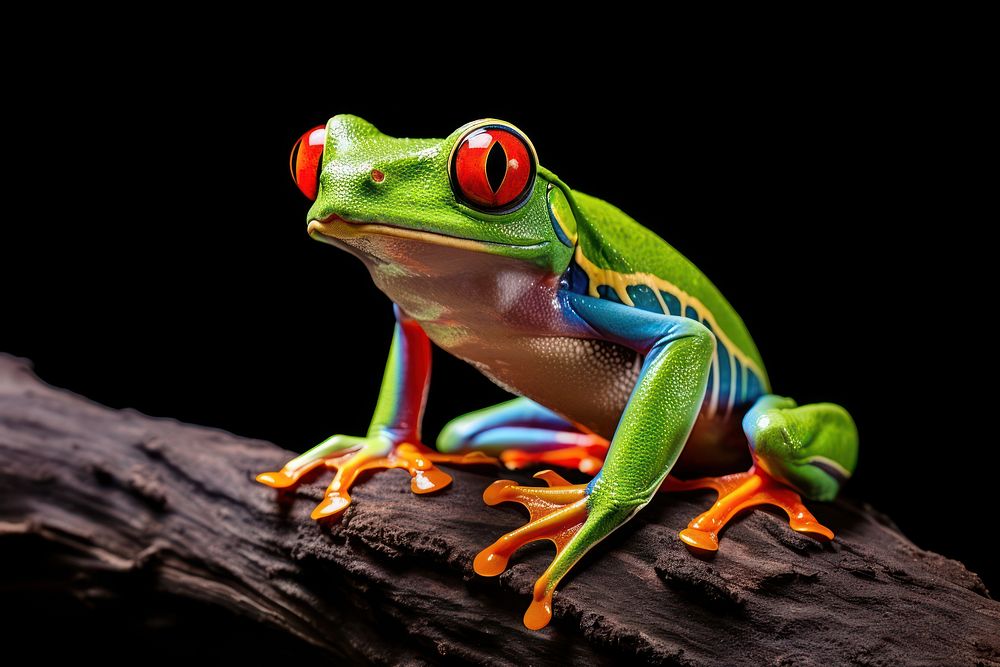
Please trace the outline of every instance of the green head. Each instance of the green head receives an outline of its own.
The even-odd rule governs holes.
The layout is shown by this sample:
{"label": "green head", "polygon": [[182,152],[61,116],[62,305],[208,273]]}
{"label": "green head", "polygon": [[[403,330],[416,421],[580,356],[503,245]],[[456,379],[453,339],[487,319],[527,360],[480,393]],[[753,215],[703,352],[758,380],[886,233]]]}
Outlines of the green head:
{"label": "green head", "polygon": [[465,125],[443,139],[416,139],[388,137],[362,118],[341,114],[303,135],[292,151],[291,165],[293,177],[305,195],[315,201],[308,213],[308,232],[313,238],[375,256],[376,260],[406,263],[397,251],[391,258],[377,256],[384,244],[370,242],[377,237],[403,240],[519,259],[558,273],[568,266],[576,236],[576,211],[571,192],[556,176],[539,165],[532,143],[516,127],[502,121],[487,119]]}

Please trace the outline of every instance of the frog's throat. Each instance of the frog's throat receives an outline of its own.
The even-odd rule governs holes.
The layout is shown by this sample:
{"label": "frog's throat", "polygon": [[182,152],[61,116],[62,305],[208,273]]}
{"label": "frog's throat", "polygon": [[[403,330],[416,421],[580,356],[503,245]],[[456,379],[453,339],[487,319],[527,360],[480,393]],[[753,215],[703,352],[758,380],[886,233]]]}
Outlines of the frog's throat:
{"label": "frog's throat", "polygon": [[522,245],[497,243],[497,242],[456,237],[440,233],[399,227],[383,223],[361,223],[351,222],[337,216],[333,216],[321,221],[316,219],[309,221],[307,229],[310,236],[314,238],[318,236],[341,240],[375,235],[390,236],[476,252],[496,253],[505,248],[515,248],[527,250],[540,248],[548,244],[548,240]]}

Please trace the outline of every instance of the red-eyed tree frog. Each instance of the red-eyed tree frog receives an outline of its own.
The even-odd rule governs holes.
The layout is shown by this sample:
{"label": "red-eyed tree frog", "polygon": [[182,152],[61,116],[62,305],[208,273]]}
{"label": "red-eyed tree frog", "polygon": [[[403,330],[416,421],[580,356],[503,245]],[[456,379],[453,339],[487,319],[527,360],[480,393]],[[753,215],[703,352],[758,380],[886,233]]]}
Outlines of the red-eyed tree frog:
{"label": "red-eyed tree frog", "polygon": [[[805,508],[800,497],[831,501],[857,465],[858,435],[848,411],[831,403],[797,406],[794,400],[774,395],[757,348],[737,313],[705,275],[666,242],[609,203],[575,191],[538,162],[532,143],[517,127],[494,118],[472,122],[442,139],[392,138],[357,116],[338,115],[301,137],[290,158],[293,179],[313,204],[306,217],[309,236],[355,255],[369,270],[374,283],[395,305],[396,327],[374,416],[366,436],[335,435],[257,480],[272,487],[289,487],[318,466],[337,470],[314,519],[338,517],[351,503],[349,492],[361,471],[382,468],[407,469],[415,494],[439,490],[452,480],[434,464],[472,464],[499,459],[511,468],[533,465],[574,467],[594,476],[588,484],[571,484],[551,469],[537,473],[546,486],[521,486],[507,480],[496,481],[484,491],[487,504],[515,501],[528,506],[531,521],[485,548],[474,561],[475,572],[489,577],[503,572],[513,552],[527,542],[549,538],[557,554],[537,582],[524,621],[529,628],[540,629],[551,620],[553,589],[583,554],[642,509],[658,490],[712,488],[719,500],[679,534],[694,549],[716,550],[720,528],[739,510],[763,503],[785,509],[792,529],[828,539],[834,535]],[[453,419],[439,434],[436,451],[421,443],[421,417],[428,391],[431,342],[467,362],[518,398]],[[681,479],[668,475],[727,471],[725,476]],[[746,457],[748,445],[753,465],[744,472],[732,472]]]}

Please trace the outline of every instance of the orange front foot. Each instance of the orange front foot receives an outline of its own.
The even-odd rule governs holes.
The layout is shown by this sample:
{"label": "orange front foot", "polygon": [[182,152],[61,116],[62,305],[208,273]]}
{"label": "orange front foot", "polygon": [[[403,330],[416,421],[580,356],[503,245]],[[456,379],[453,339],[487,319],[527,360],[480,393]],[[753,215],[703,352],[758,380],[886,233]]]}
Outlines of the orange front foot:
{"label": "orange front foot", "polygon": [[313,519],[335,518],[342,514],[351,503],[349,491],[361,473],[368,470],[401,468],[410,472],[412,492],[420,494],[430,493],[447,487],[453,481],[449,475],[435,467],[434,463],[465,464],[496,463],[495,459],[478,452],[462,454],[441,454],[421,444],[406,442],[394,445],[387,441],[374,438],[354,438],[358,446],[317,458],[305,464],[291,466],[302,458],[295,459],[279,471],[262,473],[255,477],[257,481],[274,488],[284,488],[294,485],[308,472],[320,466],[336,470],[335,477],[327,489],[323,500],[311,513]]}
{"label": "orange front foot", "polygon": [[601,469],[609,447],[608,441],[596,435],[573,435],[583,443],[576,445],[545,450],[517,449],[504,450],[500,455],[501,462],[509,469],[519,469],[532,465],[549,465],[577,469],[585,474],[594,475]]}
{"label": "orange front foot", "polygon": [[[548,487],[517,486],[512,480],[495,481],[484,493],[484,501],[491,506],[508,501],[519,502],[528,508],[530,519],[527,524],[504,535],[477,555],[474,564],[475,572],[483,576],[496,576],[504,571],[512,554],[524,544],[547,538],[556,545],[556,560],[587,519],[587,503],[586,485],[573,485],[552,470],[545,470],[533,475],[547,482]],[[561,573],[554,573],[551,566],[535,584],[532,601],[524,617],[524,623],[530,629],[537,630],[548,624],[552,616],[552,594]]]}
{"label": "orange front foot", "polygon": [[710,488],[718,492],[719,496],[714,506],[690,522],[687,528],[679,533],[681,540],[691,547],[708,551],[719,550],[719,533],[732,517],[742,510],[757,505],[768,504],[780,507],[788,514],[790,527],[795,531],[810,534],[815,537],[828,540],[834,537],[833,532],[818,522],[803,504],[799,494],[755,465],[749,471],[720,477],[709,477],[691,480],[680,480],[672,477],[668,478],[661,488],[668,492]]}

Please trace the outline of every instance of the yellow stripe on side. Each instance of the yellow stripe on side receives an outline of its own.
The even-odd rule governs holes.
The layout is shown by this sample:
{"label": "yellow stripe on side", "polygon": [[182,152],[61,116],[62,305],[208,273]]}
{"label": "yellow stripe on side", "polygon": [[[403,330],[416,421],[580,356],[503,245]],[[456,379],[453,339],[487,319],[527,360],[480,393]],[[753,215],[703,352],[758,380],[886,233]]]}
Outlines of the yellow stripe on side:
{"label": "yellow stripe on side", "polygon": [[734,344],[718,324],[711,312],[698,298],[688,294],[677,286],[653,274],[639,272],[624,274],[611,269],[604,269],[591,262],[583,253],[582,249],[578,244],[575,255],[575,261],[588,276],[590,296],[599,298],[598,286],[610,286],[624,304],[631,306],[635,305],[627,291],[627,287],[632,286],[643,285],[652,289],[664,314],[669,312],[660,292],[665,291],[679,300],[682,314],[689,307],[693,308],[698,316],[708,322],[713,332],[726,348],[730,355],[736,358],[747,368],[754,372],[764,385],[766,376],[755,361]]}

